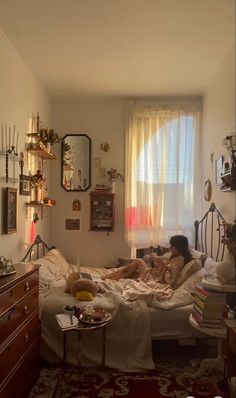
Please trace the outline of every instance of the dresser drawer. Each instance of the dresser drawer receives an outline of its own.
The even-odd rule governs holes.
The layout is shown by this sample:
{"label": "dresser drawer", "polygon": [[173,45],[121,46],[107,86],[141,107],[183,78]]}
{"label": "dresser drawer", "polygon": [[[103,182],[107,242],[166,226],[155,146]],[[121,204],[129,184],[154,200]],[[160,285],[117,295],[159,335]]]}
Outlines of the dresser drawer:
{"label": "dresser drawer", "polygon": [[34,288],[38,286],[39,275],[38,271],[35,272],[29,275],[17,284],[7,290],[1,294],[0,295],[0,316],[11,307],[20,300],[22,299],[31,292]]}
{"label": "dresser drawer", "polygon": [[13,307],[6,313],[0,319],[0,346],[6,339],[10,337],[12,333],[17,331],[17,330],[21,325],[24,322],[30,317],[33,311],[37,311],[38,307],[38,289],[33,291],[33,293],[28,296]]}
{"label": "dresser drawer", "polygon": [[4,380],[10,373],[20,360],[26,351],[33,342],[39,335],[40,332],[39,321],[38,317],[36,316],[26,325],[14,339],[14,340],[9,343],[5,348],[5,349],[0,352],[0,362],[1,366],[0,371],[0,385]]}
{"label": "dresser drawer", "polygon": [[28,395],[32,386],[36,381],[38,377],[40,369],[40,358],[39,354],[40,340],[36,339],[30,347],[23,359],[16,368],[15,371],[8,380],[4,384],[0,385],[0,398],[21,398],[28,397]]}

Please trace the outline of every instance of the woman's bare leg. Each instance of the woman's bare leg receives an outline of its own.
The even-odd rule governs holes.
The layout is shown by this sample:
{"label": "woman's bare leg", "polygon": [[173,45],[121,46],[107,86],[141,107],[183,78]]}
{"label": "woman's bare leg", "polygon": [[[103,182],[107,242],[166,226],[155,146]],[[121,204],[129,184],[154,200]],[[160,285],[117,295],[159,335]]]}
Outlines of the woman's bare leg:
{"label": "woman's bare leg", "polygon": [[144,261],[140,259],[135,259],[133,262],[121,268],[120,269],[102,277],[102,279],[107,279],[118,280],[124,278],[131,278],[137,273],[141,279],[144,274],[146,269],[148,268]]}

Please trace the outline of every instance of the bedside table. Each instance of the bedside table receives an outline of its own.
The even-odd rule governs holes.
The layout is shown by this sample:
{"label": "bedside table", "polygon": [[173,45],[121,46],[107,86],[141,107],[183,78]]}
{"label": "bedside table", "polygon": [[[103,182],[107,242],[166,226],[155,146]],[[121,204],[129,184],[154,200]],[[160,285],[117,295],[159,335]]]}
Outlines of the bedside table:
{"label": "bedside table", "polygon": [[188,376],[194,377],[198,377],[203,376],[212,372],[213,369],[217,369],[221,371],[224,371],[224,359],[223,346],[223,342],[226,338],[227,334],[226,332],[226,328],[215,329],[211,328],[202,327],[195,321],[194,317],[190,313],[189,322],[193,328],[194,327],[197,330],[209,336],[218,338],[217,343],[217,357],[215,358],[207,358],[202,361],[200,367],[198,371],[192,374],[188,374]]}
{"label": "bedside table", "polygon": [[78,324],[63,328],[57,320],[58,327],[59,326],[61,331],[63,334],[63,361],[65,366],[67,362],[67,337],[68,333],[76,332],[78,335],[78,366],[82,365],[81,364],[81,354],[80,356],[81,348],[81,341],[82,333],[91,332],[95,330],[100,329],[102,330],[102,356],[101,367],[103,368],[105,367],[106,345],[106,327],[110,320],[111,320],[111,315],[110,318],[107,320],[98,324],[93,324],[85,323],[79,320]]}

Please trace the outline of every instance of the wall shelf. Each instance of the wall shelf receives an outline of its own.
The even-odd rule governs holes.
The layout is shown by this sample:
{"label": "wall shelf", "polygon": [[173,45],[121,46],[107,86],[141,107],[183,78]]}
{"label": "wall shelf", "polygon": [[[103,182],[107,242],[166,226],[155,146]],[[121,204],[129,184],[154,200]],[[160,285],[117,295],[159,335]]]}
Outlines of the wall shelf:
{"label": "wall shelf", "polygon": [[[28,209],[36,207],[40,208],[41,212],[41,220],[43,217],[43,211],[44,209],[53,207],[57,204],[56,203],[55,201],[51,199],[46,197],[42,197],[42,193],[40,197],[36,196],[40,199],[40,201],[32,200],[30,201],[25,203],[26,207],[26,212],[28,216]],[[46,160],[56,160],[56,156],[45,148],[37,146],[36,148],[30,148],[32,147],[27,148],[27,153],[29,153],[41,159],[41,164],[42,162],[41,168],[41,172],[43,176],[43,161]]]}
{"label": "wall shelf", "polygon": [[28,207],[33,207],[37,206],[46,207],[53,207],[56,205],[54,204],[48,204],[43,202],[31,201],[32,202],[27,202],[26,205]]}
{"label": "wall shelf", "polygon": [[29,149],[26,151],[34,155],[43,158],[41,159],[56,160],[56,156],[52,153],[50,152],[45,149],[41,148],[38,148],[34,149]]}

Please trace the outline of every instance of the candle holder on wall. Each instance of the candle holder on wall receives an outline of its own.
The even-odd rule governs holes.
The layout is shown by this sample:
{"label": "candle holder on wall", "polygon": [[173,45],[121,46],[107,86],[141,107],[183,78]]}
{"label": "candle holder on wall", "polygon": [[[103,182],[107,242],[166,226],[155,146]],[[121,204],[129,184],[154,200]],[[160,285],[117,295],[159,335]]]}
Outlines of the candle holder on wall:
{"label": "candle holder on wall", "polygon": [[16,131],[16,127],[14,124],[13,126],[2,123],[1,126],[1,135],[0,158],[0,162],[1,170],[5,170],[5,175],[1,176],[0,178],[5,180],[6,184],[10,181],[14,183],[18,181],[18,179],[19,171],[17,170],[18,158],[18,149],[19,131]]}

